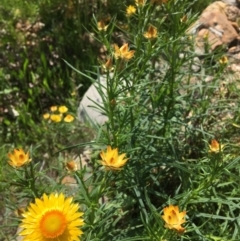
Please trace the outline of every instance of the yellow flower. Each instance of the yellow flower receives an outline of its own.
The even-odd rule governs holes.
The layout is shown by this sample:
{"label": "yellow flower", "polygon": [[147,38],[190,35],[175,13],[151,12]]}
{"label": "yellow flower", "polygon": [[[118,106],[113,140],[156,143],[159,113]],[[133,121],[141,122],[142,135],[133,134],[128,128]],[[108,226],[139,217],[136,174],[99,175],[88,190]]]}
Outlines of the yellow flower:
{"label": "yellow flower", "polygon": [[69,109],[65,106],[60,106],[58,109],[59,112],[62,113],[66,113],[68,110]]}
{"label": "yellow flower", "polygon": [[218,153],[218,152],[223,150],[224,146],[223,144],[219,144],[219,142],[217,140],[213,139],[212,141],[211,139],[211,144],[209,146],[209,150],[210,148],[209,152],[214,153]]}
{"label": "yellow flower", "polygon": [[17,208],[14,212],[14,213],[16,216],[17,217],[21,217],[24,212],[25,212],[25,208],[21,207]]}
{"label": "yellow flower", "polygon": [[52,114],[51,116],[50,114],[50,118],[53,122],[57,122],[56,123],[61,121],[62,119],[62,115],[58,114]]}
{"label": "yellow flower", "polygon": [[224,65],[228,63],[228,57],[227,56],[223,56],[219,59],[219,63],[223,65]]}
{"label": "yellow flower", "polygon": [[126,16],[129,17],[134,14],[136,13],[136,8],[134,6],[130,5],[129,5],[126,10]]}
{"label": "yellow flower", "polygon": [[133,50],[129,51],[128,44],[127,42],[126,44],[125,44],[119,48],[115,43],[114,46],[114,56],[117,60],[118,59],[120,58],[126,61],[130,60],[134,55],[135,51]]}
{"label": "yellow flower", "polygon": [[138,6],[142,6],[145,5],[146,0],[135,0],[135,4]]}
{"label": "yellow flower", "polygon": [[14,149],[13,153],[8,153],[8,158],[9,156],[10,161],[7,162],[13,167],[17,168],[29,163],[32,160],[29,157],[29,152],[27,153],[24,152],[23,149],[19,148],[21,149]]}
{"label": "yellow flower", "polygon": [[112,71],[113,70],[113,66],[112,59],[110,58],[108,58],[105,64],[102,64],[102,68],[103,67],[105,71]]}
{"label": "yellow flower", "polygon": [[57,110],[57,106],[51,106],[50,109],[53,113],[54,112]]}
{"label": "yellow flower", "polygon": [[64,121],[64,122],[68,122],[68,123],[73,121],[74,119],[75,118],[71,115],[69,114],[65,116]]}
{"label": "yellow flower", "polygon": [[75,162],[72,160],[73,161],[68,161],[66,164],[66,169],[69,171],[76,171],[77,170],[77,166]]}
{"label": "yellow flower", "polygon": [[179,213],[179,208],[180,207],[171,205],[167,207],[166,206],[163,210],[163,214],[162,217],[165,222],[165,228],[177,230],[176,231],[179,233],[183,233],[185,230],[181,225],[186,222],[185,219],[186,211],[180,212]]}
{"label": "yellow flower", "polygon": [[107,169],[114,170],[120,170],[121,167],[125,165],[125,164],[128,160],[128,158],[124,158],[126,154],[124,153],[120,155],[118,154],[118,150],[117,148],[113,149],[112,150],[111,146],[108,146],[106,152],[102,151],[100,154],[100,155],[102,159],[101,164],[107,168]]}
{"label": "yellow flower", "polygon": [[145,38],[150,39],[158,38],[157,37],[158,33],[157,28],[151,25],[150,25],[147,31],[148,32],[146,32],[143,34]]}
{"label": "yellow flower", "polygon": [[64,241],[68,240],[75,241],[80,241],[79,237],[83,232],[78,228],[84,224],[82,217],[83,213],[78,211],[79,209],[79,205],[72,202],[73,197],[67,198],[62,194],[50,194],[48,197],[45,193],[42,199],[35,198],[35,203],[31,203],[27,211],[22,214],[23,218],[20,227],[24,229],[20,232],[20,236],[23,236],[23,241],[28,241],[32,240],[37,241]]}
{"label": "yellow flower", "polygon": [[47,119],[51,116],[50,115],[49,113],[45,113],[44,115],[43,113],[43,118],[46,119]]}
{"label": "yellow flower", "polygon": [[183,23],[187,22],[187,18],[188,20],[187,15],[184,15],[180,20],[181,23]]}
{"label": "yellow flower", "polygon": [[106,31],[108,27],[108,24],[107,26],[103,20],[99,20],[101,21],[97,22],[97,29],[100,31]]}

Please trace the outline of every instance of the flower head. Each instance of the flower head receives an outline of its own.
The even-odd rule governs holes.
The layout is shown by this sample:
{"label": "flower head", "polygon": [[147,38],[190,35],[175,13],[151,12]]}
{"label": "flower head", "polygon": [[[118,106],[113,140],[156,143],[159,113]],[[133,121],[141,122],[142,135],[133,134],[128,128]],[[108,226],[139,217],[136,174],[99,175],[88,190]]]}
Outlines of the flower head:
{"label": "flower head", "polygon": [[219,63],[223,65],[226,65],[228,62],[228,57],[227,56],[223,56],[219,59]]}
{"label": "flower head", "polygon": [[68,123],[73,121],[74,119],[75,118],[71,115],[69,114],[64,117],[64,122],[68,122]]}
{"label": "flower head", "polygon": [[126,16],[129,17],[136,13],[136,8],[134,6],[130,5],[129,5],[126,10]]}
{"label": "flower head", "polygon": [[107,26],[103,20],[99,20],[101,21],[97,22],[97,29],[100,31],[106,31],[108,27],[108,24]]}
{"label": "flower head", "polygon": [[129,51],[128,43],[125,43],[124,45],[119,48],[115,43],[114,46],[114,57],[117,59],[122,59],[126,61],[130,60],[134,55],[135,51],[133,50]]}
{"label": "flower head", "polygon": [[157,38],[158,33],[157,28],[151,25],[150,25],[147,31],[148,32],[146,32],[143,34],[145,38],[149,39],[153,39]]}
{"label": "flower head", "polygon": [[223,151],[224,146],[223,144],[219,144],[219,142],[217,140],[213,139],[212,141],[211,139],[211,144],[209,146],[209,152],[213,153],[217,153],[221,151],[222,149]]}
{"label": "flower head", "polygon": [[163,210],[163,214],[162,217],[165,222],[165,228],[177,230],[176,231],[179,233],[183,233],[185,230],[181,225],[186,222],[185,219],[186,211],[180,212],[179,213],[179,208],[180,207],[171,205],[167,207],[166,206]]}
{"label": "flower head", "polygon": [[44,115],[43,113],[43,117],[45,120],[49,118],[50,116],[50,114],[49,113],[45,113]]}
{"label": "flower head", "polygon": [[68,110],[69,109],[65,106],[59,106],[58,111],[61,113],[66,113]]}
{"label": "flower head", "polygon": [[14,149],[13,153],[8,153],[8,156],[10,160],[8,163],[12,166],[16,168],[17,168],[29,163],[32,160],[29,157],[29,152],[27,153],[24,152],[23,149],[19,148],[21,149]]}
{"label": "flower head", "polygon": [[67,164],[65,165],[67,170],[71,172],[74,171],[78,170],[77,169],[77,166],[75,162],[76,161],[71,160],[73,161],[69,161],[65,163]]}
{"label": "flower head", "polygon": [[113,149],[112,150],[111,146],[108,146],[106,152],[101,151],[100,155],[102,159],[101,164],[107,168],[107,169],[114,170],[120,170],[121,167],[125,165],[125,164],[128,160],[128,158],[125,158],[126,154],[124,153],[120,155],[118,154],[118,150],[117,148]]}
{"label": "flower head", "polygon": [[53,122],[57,122],[56,123],[61,121],[62,119],[62,115],[58,114],[52,114],[51,116],[50,114],[50,118]]}
{"label": "flower head", "polygon": [[138,6],[142,6],[145,5],[146,0],[135,0],[135,4]]}
{"label": "flower head", "polygon": [[57,106],[52,106],[51,105],[50,110],[53,112],[57,111]]}
{"label": "flower head", "polygon": [[75,241],[80,241],[79,237],[83,232],[78,228],[84,224],[82,217],[83,213],[78,211],[79,209],[79,205],[72,202],[72,198],[67,198],[62,194],[50,194],[48,197],[45,193],[42,199],[35,198],[35,203],[31,203],[27,211],[22,214],[23,218],[20,227],[24,229],[18,234],[23,237],[23,241],[28,241],[32,240],[37,241],[64,241],[68,240]]}
{"label": "flower head", "polygon": [[106,71],[112,71],[114,69],[113,66],[113,62],[111,58],[108,58],[106,62],[103,64],[102,65],[103,69]]}
{"label": "flower head", "polygon": [[180,20],[181,23],[183,23],[187,22],[187,18],[188,20],[187,15],[184,15]]}
{"label": "flower head", "polygon": [[24,212],[25,212],[25,208],[21,207],[17,208],[14,212],[14,213],[16,216],[17,217],[21,217]]}

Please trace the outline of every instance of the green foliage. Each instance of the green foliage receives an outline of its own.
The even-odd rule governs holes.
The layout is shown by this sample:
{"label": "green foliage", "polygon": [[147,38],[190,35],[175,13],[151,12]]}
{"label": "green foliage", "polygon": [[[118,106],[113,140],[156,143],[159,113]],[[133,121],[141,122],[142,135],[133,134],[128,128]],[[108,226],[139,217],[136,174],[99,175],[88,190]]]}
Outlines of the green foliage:
{"label": "green foliage", "polygon": [[[190,3],[186,0],[170,1],[164,4],[153,4],[148,1],[144,6],[136,6],[134,2],[98,1],[49,1],[43,0],[39,4],[16,1],[7,7],[7,1],[3,2],[10,11],[1,8],[1,25],[8,19],[6,34],[1,35],[3,42],[2,46],[4,60],[16,65],[4,65],[0,72],[0,79],[2,86],[0,97],[8,115],[3,116],[2,140],[11,143],[11,148],[3,144],[0,150],[1,163],[0,170],[0,189],[4,194],[4,199],[0,200],[1,212],[9,218],[2,224],[2,237],[12,240],[21,218],[13,216],[13,211],[22,206],[26,207],[45,193],[63,192],[72,197],[84,213],[84,222],[82,240],[91,241],[119,240],[123,241],[144,240],[154,241],[199,240],[209,241],[226,240],[236,241],[240,239],[239,222],[239,169],[239,88],[237,80],[231,81],[231,75],[226,72],[225,65],[219,64],[221,52],[205,53],[200,71],[195,73],[192,69],[196,55],[193,48],[193,42],[185,33],[196,17],[197,12],[208,2],[198,1]],[[78,91],[77,87],[82,83],[85,87],[79,91],[80,96],[90,83],[95,83],[104,103],[96,107],[109,118],[102,126],[95,124],[94,129],[75,120],[71,122],[63,121],[67,114],[74,115],[77,104],[73,93]],[[171,205],[178,206],[180,212],[186,211],[186,222],[168,229],[162,216],[166,212],[164,208]],[[14,168],[7,163],[7,154],[19,146],[30,153],[31,163]],[[35,32],[36,36],[29,37],[25,26],[15,27],[19,21],[28,21],[31,30],[36,22],[42,22],[46,25]],[[113,156],[107,153],[107,146],[118,149],[119,155],[126,153],[128,160],[122,168],[114,168],[114,162],[121,162],[121,157],[117,158],[116,149]],[[147,39],[145,34],[150,26],[154,26],[158,33],[151,39]],[[136,14],[126,17],[126,8],[130,3],[136,7]],[[95,78],[99,73],[106,78],[106,84],[99,83]],[[69,107],[67,112],[59,113],[59,104]],[[75,161],[75,170],[68,167],[70,159]],[[107,166],[103,159],[104,152],[112,166]],[[101,19],[106,26],[104,30],[98,29]],[[179,225],[186,231],[180,233]],[[53,119],[54,114],[61,119]],[[71,179],[70,185],[66,177]],[[186,21],[181,20],[187,15]],[[93,15],[95,9],[99,10]]]}

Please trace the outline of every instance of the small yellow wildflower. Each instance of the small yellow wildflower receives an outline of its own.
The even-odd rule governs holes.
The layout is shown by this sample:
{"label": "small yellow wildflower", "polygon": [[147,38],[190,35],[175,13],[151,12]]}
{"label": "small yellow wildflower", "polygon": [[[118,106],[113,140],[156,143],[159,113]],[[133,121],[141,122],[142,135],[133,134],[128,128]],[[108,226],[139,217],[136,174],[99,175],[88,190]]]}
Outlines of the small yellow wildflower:
{"label": "small yellow wildflower", "polygon": [[108,58],[105,64],[102,64],[103,69],[106,71],[112,71],[113,70],[113,66],[112,59],[110,58]]}
{"label": "small yellow wildflower", "polygon": [[57,111],[57,106],[52,106],[51,105],[50,110],[53,112]]}
{"label": "small yellow wildflower", "polygon": [[61,121],[62,119],[62,115],[60,114],[52,114],[51,116],[50,114],[50,118],[53,122],[57,122],[56,123]]}
{"label": "small yellow wildflower", "polygon": [[106,31],[108,27],[108,24],[107,26],[103,20],[99,20],[101,21],[97,22],[97,29],[100,31]]}
{"label": "small yellow wildflower", "polygon": [[223,144],[219,144],[219,142],[217,140],[213,139],[212,141],[211,139],[211,144],[209,146],[209,152],[212,153],[217,153],[223,150],[224,146]]}
{"label": "small yellow wildflower", "polygon": [[79,204],[75,204],[72,197],[67,198],[62,194],[50,194],[48,197],[45,193],[41,199],[37,198],[35,199],[35,203],[31,203],[26,212],[22,214],[23,218],[19,228],[23,229],[19,235],[23,237],[22,241],[27,241],[31,240],[38,241],[51,241],[63,241],[70,240],[75,241],[80,240],[79,238],[83,233],[79,227],[83,226],[84,223],[81,217],[83,213],[78,211],[79,209]]}
{"label": "small yellow wildflower", "polygon": [[29,163],[32,160],[29,157],[29,152],[26,153],[22,150],[24,149],[18,148],[20,149],[14,149],[13,153],[8,153],[8,158],[9,156],[10,161],[7,162],[12,166],[12,167],[17,168]]}
{"label": "small yellow wildflower", "polygon": [[130,5],[129,5],[126,10],[126,16],[129,17],[136,13],[136,8],[134,6]]}
{"label": "small yellow wildflower", "polygon": [[219,59],[219,63],[223,65],[226,65],[228,62],[228,57],[227,56],[223,56]]}
{"label": "small yellow wildflower", "polygon": [[68,161],[66,164],[66,169],[69,171],[76,171],[77,169],[77,167],[75,161],[71,160],[73,161]]}
{"label": "small yellow wildflower", "polygon": [[45,113],[44,115],[43,113],[43,117],[46,121],[46,119],[49,119],[50,115],[49,113]]}
{"label": "small yellow wildflower", "polygon": [[25,208],[21,207],[17,208],[14,212],[14,213],[16,216],[17,217],[21,217],[24,212],[25,212]]}
{"label": "small yellow wildflower", "polygon": [[124,153],[120,155],[118,153],[118,148],[112,149],[111,146],[108,146],[106,152],[102,151],[100,154],[100,155],[102,159],[101,164],[107,168],[107,169],[114,170],[120,170],[122,166],[126,165],[125,164],[128,160],[128,158],[125,158],[126,154]]}
{"label": "small yellow wildflower", "polygon": [[135,0],[135,4],[140,7],[140,6],[144,6],[146,1],[147,0]]}
{"label": "small yellow wildflower", "polygon": [[166,206],[163,210],[163,214],[162,217],[165,222],[165,228],[172,229],[173,229],[179,233],[183,233],[185,230],[181,225],[186,222],[185,219],[186,211],[180,212],[179,213],[179,208],[180,207],[171,205],[167,207]]}
{"label": "small yellow wildflower", "polygon": [[130,60],[134,55],[135,51],[133,50],[129,51],[128,44],[129,43],[125,43],[124,45],[119,48],[115,43],[114,46],[114,57],[117,59],[122,59],[126,61]]}
{"label": "small yellow wildflower", "polygon": [[68,123],[73,121],[74,119],[75,118],[71,115],[69,114],[65,116],[64,121],[64,122],[68,122]]}
{"label": "small yellow wildflower", "polygon": [[187,22],[187,15],[184,15],[180,20],[181,23],[183,23]]}
{"label": "small yellow wildflower", "polygon": [[148,32],[146,32],[143,34],[145,38],[149,39],[153,39],[157,38],[158,33],[157,28],[151,25],[150,25],[147,31]]}
{"label": "small yellow wildflower", "polygon": [[60,106],[58,109],[59,112],[62,113],[66,113],[68,110],[69,109],[65,106]]}

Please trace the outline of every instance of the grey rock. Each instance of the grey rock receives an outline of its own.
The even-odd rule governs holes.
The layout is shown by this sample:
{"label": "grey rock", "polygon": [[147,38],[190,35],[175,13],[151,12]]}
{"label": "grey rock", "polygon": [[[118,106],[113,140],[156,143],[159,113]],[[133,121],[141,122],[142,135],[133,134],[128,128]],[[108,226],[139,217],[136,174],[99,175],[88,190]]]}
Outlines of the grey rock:
{"label": "grey rock", "polygon": [[[78,118],[81,122],[96,123],[100,125],[103,125],[108,119],[108,117],[100,110],[103,106],[103,101],[101,95],[106,97],[106,76],[100,76],[98,80],[90,86],[86,93],[84,95],[79,105],[77,113],[78,117]],[[100,96],[99,90],[100,88],[101,94]]]}

